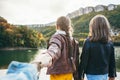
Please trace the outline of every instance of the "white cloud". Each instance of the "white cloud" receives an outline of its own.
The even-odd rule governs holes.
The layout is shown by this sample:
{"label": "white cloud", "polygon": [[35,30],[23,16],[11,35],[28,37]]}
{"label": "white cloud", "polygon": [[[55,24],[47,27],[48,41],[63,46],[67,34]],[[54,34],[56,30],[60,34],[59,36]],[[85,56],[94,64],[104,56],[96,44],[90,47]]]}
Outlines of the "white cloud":
{"label": "white cloud", "polygon": [[113,4],[118,4],[119,2],[119,0],[0,0],[0,16],[1,16],[7,19],[8,21],[9,22],[15,24],[24,24],[41,23],[46,23],[51,22],[55,20],[56,20],[56,18],[62,15],[67,15],[67,13],[71,12],[80,8],[80,7],[95,6],[99,4],[107,5],[112,3]]}

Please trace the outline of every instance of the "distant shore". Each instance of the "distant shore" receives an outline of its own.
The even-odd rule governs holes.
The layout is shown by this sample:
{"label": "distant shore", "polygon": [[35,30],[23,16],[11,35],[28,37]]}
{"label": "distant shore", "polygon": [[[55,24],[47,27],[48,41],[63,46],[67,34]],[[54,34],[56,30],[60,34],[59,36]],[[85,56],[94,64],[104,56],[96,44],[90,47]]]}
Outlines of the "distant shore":
{"label": "distant shore", "polygon": [[33,49],[37,49],[39,48],[34,48],[22,47],[7,47],[5,48],[0,48],[0,50],[24,50]]}

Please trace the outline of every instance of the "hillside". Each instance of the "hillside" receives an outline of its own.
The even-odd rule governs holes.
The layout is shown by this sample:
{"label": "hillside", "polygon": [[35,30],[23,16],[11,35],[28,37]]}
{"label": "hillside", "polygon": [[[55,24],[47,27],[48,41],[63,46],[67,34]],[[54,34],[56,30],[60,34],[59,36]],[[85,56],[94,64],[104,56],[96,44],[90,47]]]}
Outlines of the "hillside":
{"label": "hillside", "polygon": [[26,48],[25,47],[29,48],[33,48],[42,47],[44,44],[44,38],[42,34],[41,33],[34,30],[28,28],[27,26],[23,26],[17,27],[7,22],[7,20],[2,17],[0,17],[0,48],[13,48],[22,47]]}
{"label": "hillside", "polygon": [[[116,29],[118,30],[120,27],[120,5],[117,5],[119,6],[115,9],[110,11],[106,10],[98,12],[92,12],[87,14],[83,14],[83,15],[70,19],[72,20],[73,28],[74,28],[74,32],[73,36],[78,40],[84,40],[84,38],[86,38],[88,34],[89,31],[88,30],[89,20],[90,22],[91,18],[98,14],[102,14],[106,16],[108,19],[110,23],[113,30],[117,30]],[[54,27],[56,26],[48,26],[44,27],[32,27],[32,28],[41,32],[42,32],[43,35],[47,38],[48,38],[55,32],[55,28]]]}
{"label": "hillside", "polygon": [[[98,14],[100,14],[105,15],[108,19],[111,25],[112,30],[113,29],[117,29],[120,28],[120,6],[119,6],[114,10],[110,11],[104,10],[106,11],[96,12],[92,12],[88,14],[85,14],[83,15],[72,19],[72,22],[74,26],[74,36],[77,38],[84,37],[82,36],[83,34],[84,33],[88,33],[89,32],[88,29],[89,23],[92,17],[93,17]],[[86,38],[86,34],[84,34],[85,36]],[[82,35],[80,35],[81,33]]]}

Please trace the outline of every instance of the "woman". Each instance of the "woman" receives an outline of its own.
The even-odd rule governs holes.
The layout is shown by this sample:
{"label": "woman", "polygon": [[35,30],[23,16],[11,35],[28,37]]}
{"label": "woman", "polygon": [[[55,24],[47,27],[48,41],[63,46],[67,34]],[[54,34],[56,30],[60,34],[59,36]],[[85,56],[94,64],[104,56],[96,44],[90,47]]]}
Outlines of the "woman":
{"label": "woman", "polygon": [[81,61],[79,65],[79,76],[80,80],[84,79],[84,75],[82,74],[86,73],[87,79],[90,80],[108,80],[108,76],[109,76],[109,80],[115,80],[116,74],[115,57],[113,43],[111,42],[110,31],[110,26],[108,21],[106,17],[102,15],[97,15],[91,19],[89,26],[89,37],[85,40],[84,45],[82,51],[81,57]]}
{"label": "woman", "polygon": [[56,29],[57,29],[55,34],[53,35],[49,41],[49,43],[47,51],[43,53],[40,57],[38,61],[33,61],[36,62],[41,63],[40,65],[44,67],[48,67],[47,74],[50,74],[50,80],[72,80],[73,76],[73,72],[75,74],[74,76],[74,80],[77,80],[77,76],[76,73],[77,75],[76,69],[78,68],[79,60],[79,49],[77,41],[72,37],[72,30],[73,32],[71,25],[71,20],[66,17],[62,16],[58,18],[56,24]]}

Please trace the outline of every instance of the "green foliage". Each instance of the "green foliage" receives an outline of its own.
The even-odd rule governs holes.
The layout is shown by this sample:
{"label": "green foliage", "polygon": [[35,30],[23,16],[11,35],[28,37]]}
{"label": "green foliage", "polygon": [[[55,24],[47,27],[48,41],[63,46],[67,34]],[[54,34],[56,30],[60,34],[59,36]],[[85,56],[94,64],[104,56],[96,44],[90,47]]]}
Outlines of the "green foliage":
{"label": "green foliage", "polygon": [[33,29],[38,31],[42,33],[46,39],[47,41],[55,32],[55,28],[56,30],[55,26],[47,26],[45,27],[30,27]]}
{"label": "green foliage", "polygon": [[45,42],[44,38],[42,34],[34,30],[30,29],[26,26],[22,26],[18,27],[12,25],[8,23],[7,24],[7,20],[6,22],[4,21],[3,23],[3,20],[0,20],[1,21],[0,24],[0,46],[1,48],[6,47],[32,47],[34,48],[39,47],[45,43]]}
{"label": "green foliage", "polygon": [[[74,31],[73,37],[74,36],[80,43],[81,46],[84,40],[88,35],[89,29],[89,23],[90,21],[95,15],[100,14],[105,15],[108,19],[110,23],[112,28],[116,29],[120,28],[120,5],[118,5],[118,7],[114,10],[109,11],[107,10],[99,12],[93,12],[79,16],[72,19],[71,18],[72,22]],[[47,39],[51,37],[52,33],[53,35],[55,31],[55,26],[48,26],[44,27],[37,27],[31,28],[37,30],[43,34],[46,39],[47,37]],[[81,41],[82,38],[83,41]]]}
{"label": "green foliage", "polygon": [[[118,6],[115,10],[109,11],[107,10],[99,12],[92,12],[88,14],[83,14],[85,15],[79,16],[77,17],[72,19],[72,21],[74,28],[74,36],[79,42],[81,46],[83,42],[79,40],[82,38],[83,39],[84,37],[84,40],[87,36],[89,31],[89,23],[90,21],[95,15],[100,14],[105,15],[108,19],[112,28],[117,29],[119,29],[120,27],[120,6]],[[86,34],[83,34],[84,33]]]}
{"label": "green foliage", "polygon": [[[103,11],[97,12],[93,12],[79,16],[72,19],[71,19],[73,26],[74,31],[73,35],[75,39],[76,38],[79,42],[80,45],[82,45],[84,40],[86,39],[84,38],[87,38],[89,30],[89,23],[90,21],[95,15],[100,14],[105,15],[108,19],[110,23],[111,27],[111,28],[115,29],[119,29],[120,27],[120,5],[118,5],[118,7],[116,9],[109,11],[107,9]],[[55,30],[55,26],[47,26],[45,27],[32,27],[32,29],[34,29],[40,32],[44,35],[45,39],[47,40],[52,36],[50,35],[54,34]],[[120,39],[118,39],[117,39],[117,43],[118,45],[118,40],[119,40],[120,43]],[[113,40],[115,43],[116,45],[116,40]],[[115,37],[118,38],[118,36]]]}
{"label": "green foliage", "polygon": [[95,15],[100,14],[105,15],[108,19],[113,29],[114,28],[120,28],[120,23],[119,25],[120,21],[120,8],[118,5],[118,8],[114,10],[110,11],[104,10],[106,11],[96,12],[92,12],[88,14],[85,14],[81,16],[74,18],[72,20],[74,26],[74,30],[75,30],[74,34],[78,34],[79,36],[79,33],[84,33],[82,32],[88,33],[89,32],[88,28],[89,30],[88,26],[89,28],[89,23],[90,21]]}
{"label": "green foliage", "polygon": [[[55,32],[55,26],[38,27],[29,27],[32,29],[30,29],[27,27],[23,26],[17,27],[13,26],[6,22],[8,21],[1,17],[0,18],[0,47],[4,47],[8,46],[9,43],[9,46],[17,46],[32,47],[36,47],[45,45],[45,40],[47,41]],[[114,10],[109,11],[107,10],[99,12],[93,12],[79,16],[72,19],[71,18],[73,25],[74,32],[73,35],[79,42],[81,46],[83,43],[83,42],[88,35],[89,29],[89,23],[90,21],[95,15],[100,14],[105,15],[108,19],[110,23],[112,28],[115,29],[116,29],[120,28],[120,5],[118,5],[118,7]],[[120,41],[120,39],[118,39],[118,36],[113,38],[114,42],[116,42]],[[41,35],[42,35],[42,39],[41,37],[37,37]],[[38,33],[39,32],[41,33]]]}

